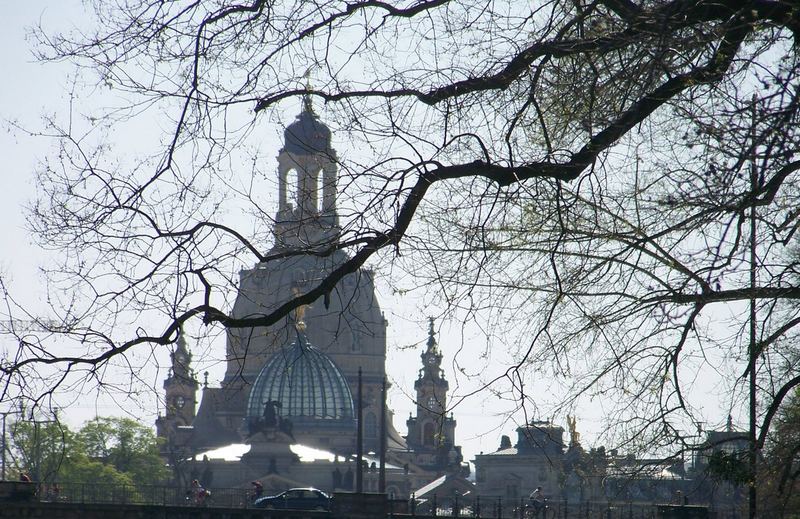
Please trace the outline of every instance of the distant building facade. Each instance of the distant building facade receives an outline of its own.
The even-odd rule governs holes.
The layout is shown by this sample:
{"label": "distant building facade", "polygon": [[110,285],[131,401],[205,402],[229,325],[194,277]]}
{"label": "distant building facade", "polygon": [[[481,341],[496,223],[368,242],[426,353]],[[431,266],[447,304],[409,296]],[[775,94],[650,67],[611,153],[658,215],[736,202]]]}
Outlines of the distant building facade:
{"label": "distant building facade", "polygon": [[561,498],[564,457],[563,428],[550,423],[534,421],[517,429],[517,442],[512,446],[509,437],[504,437],[498,450],[490,453],[477,455],[474,461],[476,469],[476,484],[479,495],[498,496],[507,499],[516,499],[526,497],[536,488],[542,486],[545,495],[554,498]]}
{"label": "distant building facade", "polygon": [[602,447],[585,450],[581,444],[574,417],[569,417],[570,439],[568,446],[563,441],[564,429],[549,422],[534,421],[517,429],[517,441],[513,446],[509,436],[503,436],[497,451],[477,455],[474,460],[476,477],[476,492],[482,496],[491,496],[511,500],[524,500],[536,487],[541,487],[545,496],[560,503],[602,502],[617,502],[641,504],[663,503],[700,504],[731,510],[743,504],[742,488],[714,477],[708,470],[710,459],[717,453],[744,453],[748,449],[745,433],[734,430],[730,421],[726,431],[708,431],[706,441],[697,449],[695,458],[687,471],[684,458],[666,459],[642,459],[629,455],[620,455],[615,449],[608,452]]}

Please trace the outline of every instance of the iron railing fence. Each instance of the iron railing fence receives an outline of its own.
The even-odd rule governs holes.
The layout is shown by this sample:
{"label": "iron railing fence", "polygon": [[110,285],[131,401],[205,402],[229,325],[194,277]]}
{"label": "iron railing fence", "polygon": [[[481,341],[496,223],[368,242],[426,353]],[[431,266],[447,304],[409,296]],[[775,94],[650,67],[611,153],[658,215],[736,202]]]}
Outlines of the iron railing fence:
{"label": "iron railing fence", "polygon": [[[478,496],[466,498],[444,497],[432,495],[421,499],[410,499],[406,508],[402,502],[393,509],[390,501],[390,512],[395,513],[401,508],[405,508],[404,512],[410,516],[427,517],[453,517],[476,518],[511,519],[659,519],[659,507],[667,503],[612,501],[570,502],[566,500],[548,500],[546,508],[537,512],[530,507],[528,498],[512,499],[494,496]],[[726,507],[716,506],[708,506],[711,519],[744,519],[746,515],[744,508],[731,506]],[[688,510],[698,506],[686,506]]]}
{"label": "iron railing fence", "polygon": [[253,499],[252,492],[242,488],[214,488],[202,494],[195,489],[190,489],[167,486],[141,486],[102,484],[88,484],[61,482],[57,484],[42,484],[38,492],[41,501],[56,501],[77,503],[188,506],[208,506],[237,508],[251,506]]}
{"label": "iron railing fence", "polygon": [[[565,500],[549,500],[547,509],[536,516],[526,506],[528,502],[527,498],[511,499],[494,496],[452,497],[433,495],[405,500],[389,499],[388,504],[389,516],[482,518],[491,519],[527,519],[534,517],[538,519],[657,519],[659,504],[609,501],[599,502],[569,502]],[[38,491],[38,500],[94,504],[162,505],[167,506],[245,508],[252,507],[253,495],[251,489],[214,487],[206,497],[198,496],[197,490],[165,486],[140,486],[101,484],[79,484],[62,482],[57,484],[41,484]],[[714,519],[741,519],[745,517],[743,510],[732,507],[711,507]]]}

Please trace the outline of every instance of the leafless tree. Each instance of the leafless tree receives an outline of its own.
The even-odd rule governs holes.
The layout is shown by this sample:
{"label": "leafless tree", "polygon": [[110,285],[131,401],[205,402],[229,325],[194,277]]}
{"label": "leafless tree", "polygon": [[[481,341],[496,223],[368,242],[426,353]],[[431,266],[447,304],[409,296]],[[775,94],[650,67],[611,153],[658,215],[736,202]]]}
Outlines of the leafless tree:
{"label": "leafless tree", "polygon": [[[570,381],[571,396],[599,393],[619,397],[621,431],[655,446],[672,444],[698,410],[684,389],[702,363],[724,370],[726,356],[758,358],[760,445],[780,400],[798,381],[791,351],[797,321],[795,272],[797,96],[796,4],[778,1],[743,2],[722,0],[494,2],[432,0],[403,2],[133,1],[95,4],[96,32],[69,35],[38,34],[41,59],[74,61],[102,89],[122,93],[126,104],[92,112],[81,134],[77,117],[49,128],[61,149],[41,170],[42,197],[30,220],[41,241],[59,251],[63,262],[49,272],[54,287],[72,295],[54,302],[62,323],[54,331],[79,337],[84,348],[74,355],[56,355],[37,339],[26,340],[2,368],[6,384],[23,385],[42,363],[59,367],[57,373],[84,368],[97,375],[103,364],[137,349],[172,343],[180,326],[195,318],[210,326],[241,328],[274,324],[295,308],[327,296],[342,278],[373,259],[414,261],[414,272],[455,308],[521,338],[518,362],[508,379],[530,364]],[[341,235],[323,247],[273,249],[268,232],[272,217],[263,186],[272,173],[256,134],[262,120],[279,120],[305,96],[317,106],[339,141]],[[228,313],[235,267],[297,254],[329,255],[338,249],[349,256],[324,278],[269,314],[233,319]],[[123,162],[99,135],[141,120],[164,129],[147,154]],[[162,316],[123,335],[122,310]],[[747,350],[750,299],[756,304],[757,350]],[[749,213],[755,207],[755,264],[750,254]],[[252,222],[235,226],[231,212],[247,212]]]}

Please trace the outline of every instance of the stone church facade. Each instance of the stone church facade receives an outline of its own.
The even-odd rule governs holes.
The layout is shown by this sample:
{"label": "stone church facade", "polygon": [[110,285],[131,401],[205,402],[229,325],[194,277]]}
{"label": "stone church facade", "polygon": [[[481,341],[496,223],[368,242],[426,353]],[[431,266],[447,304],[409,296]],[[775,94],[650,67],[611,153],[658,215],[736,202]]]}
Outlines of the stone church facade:
{"label": "stone church facade", "polygon": [[[387,323],[376,297],[373,273],[367,268],[346,276],[330,293],[272,326],[228,329],[226,345],[226,372],[218,388],[204,383],[197,398],[198,383],[189,371],[191,358],[183,338],[179,340],[165,387],[166,413],[157,420],[158,435],[165,439],[165,454],[173,459],[184,458],[230,444],[269,442],[277,436],[259,433],[262,425],[291,424],[290,441],[333,452],[345,459],[356,451],[356,419],[354,412],[361,372],[363,451],[380,451],[382,430],[386,434],[387,460],[409,481],[405,488],[410,492],[415,484],[449,471],[463,473],[461,451],[455,444],[455,419],[445,414],[448,385],[440,368],[442,357],[431,328],[417,384],[417,413],[408,419],[408,439],[396,432],[390,410],[382,427],[380,421],[385,376]],[[258,317],[272,312],[294,296],[305,292],[350,258],[336,247],[341,232],[336,206],[337,161],[330,130],[318,119],[307,98],[297,120],[286,128],[284,145],[278,155],[278,207],[273,228],[274,246],[266,256],[280,258],[242,271],[232,318]]]}

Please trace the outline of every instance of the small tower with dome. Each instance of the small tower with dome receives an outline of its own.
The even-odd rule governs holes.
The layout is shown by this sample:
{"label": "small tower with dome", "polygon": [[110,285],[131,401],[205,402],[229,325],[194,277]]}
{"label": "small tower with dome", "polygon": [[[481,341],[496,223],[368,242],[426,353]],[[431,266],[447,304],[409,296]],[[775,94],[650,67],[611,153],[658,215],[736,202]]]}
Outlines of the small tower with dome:
{"label": "small tower with dome", "polygon": [[171,365],[168,376],[163,383],[165,391],[165,410],[164,415],[158,417],[156,423],[158,436],[164,438],[174,436],[178,427],[191,425],[195,417],[196,405],[196,396],[198,384],[191,369],[191,362],[192,356],[187,346],[182,328],[178,334],[175,350],[171,354]]}
{"label": "small tower with dome", "polygon": [[331,131],[315,114],[310,100],[307,95],[303,101],[303,109],[292,124],[286,127],[284,134],[284,146],[278,154],[278,209],[274,229],[276,248],[292,248],[311,249],[335,243],[339,235],[338,217],[336,211],[337,155],[331,144]]}
{"label": "small tower with dome", "polygon": [[414,386],[416,394],[416,415],[407,419],[408,434],[406,439],[409,448],[415,452],[415,462],[420,466],[435,470],[443,470],[449,467],[459,467],[462,459],[459,447],[455,445],[455,432],[456,422],[451,415],[447,415],[447,400],[449,385],[441,368],[442,355],[438,348],[435,335],[434,320],[429,318],[429,332],[425,350],[421,354],[422,367]]}

